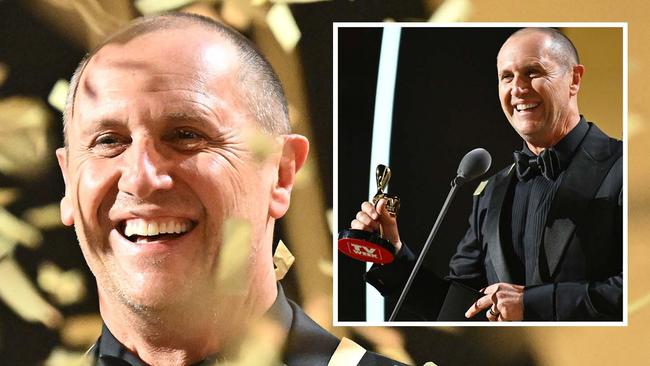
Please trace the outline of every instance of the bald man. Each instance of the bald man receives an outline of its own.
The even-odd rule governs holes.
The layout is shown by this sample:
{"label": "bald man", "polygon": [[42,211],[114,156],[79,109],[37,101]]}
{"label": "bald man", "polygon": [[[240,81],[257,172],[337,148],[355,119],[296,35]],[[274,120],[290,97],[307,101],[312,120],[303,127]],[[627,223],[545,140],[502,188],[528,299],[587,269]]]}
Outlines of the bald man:
{"label": "bald man", "polygon": [[[482,296],[466,310],[465,317],[472,318],[484,310],[489,321],[551,320],[621,320],[623,303],[622,254],[622,142],[608,137],[579,113],[577,98],[585,69],[572,42],[557,30],[548,28],[524,28],[512,34],[501,47],[497,57],[497,70],[500,102],[505,116],[524,142],[523,149],[514,153],[515,162],[482,183],[475,193],[469,228],[451,260],[447,279],[464,283],[482,292]],[[366,201],[350,226],[356,229],[372,231],[381,228],[398,252],[394,264],[372,267],[365,278],[386,296],[398,296],[415,262],[414,254],[401,242],[395,218],[386,212],[384,201],[375,207]],[[426,318],[434,317],[446,290],[445,284],[425,271],[414,284],[405,305]]]}
{"label": "bald man", "polygon": [[[136,20],[95,49],[82,61],[73,77],[64,117],[65,145],[56,152],[67,188],[61,203],[61,220],[67,225],[74,225],[84,257],[97,281],[100,309],[104,325],[101,337],[90,352],[97,365],[211,365],[218,361],[238,360],[250,326],[263,325],[278,349],[278,360],[260,355],[260,364],[327,365],[340,342],[306,316],[295,303],[287,300],[276,280],[272,258],[274,222],[287,212],[296,174],[307,157],[308,140],[290,132],[286,99],[276,75],[262,55],[241,35],[218,23],[199,16],[172,14]],[[239,222],[250,231],[240,249],[248,260],[236,275],[241,279],[236,290],[220,280],[219,272],[227,263],[218,261],[225,243],[224,228],[229,222]],[[374,353],[361,351],[353,364],[368,365],[399,365]],[[269,155],[260,157],[254,145],[264,140],[271,146]],[[247,139],[256,133],[266,138]]]}

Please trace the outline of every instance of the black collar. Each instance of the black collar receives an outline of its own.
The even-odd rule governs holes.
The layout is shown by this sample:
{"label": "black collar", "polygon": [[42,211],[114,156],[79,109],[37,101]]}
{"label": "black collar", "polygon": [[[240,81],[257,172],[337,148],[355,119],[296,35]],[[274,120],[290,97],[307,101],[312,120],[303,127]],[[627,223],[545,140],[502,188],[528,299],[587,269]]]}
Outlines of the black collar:
{"label": "black collar", "polygon": [[[91,351],[97,360],[101,360],[105,365],[116,366],[147,366],[147,364],[141,360],[116,339],[105,324],[103,324],[101,335]],[[272,320],[278,322],[288,334],[293,321],[293,311],[283,291],[282,287],[278,282],[277,286],[278,292],[276,299],[265,315]],[[218,353],[209,357],[205,360],[195,364],[193,366],[212,365],[219,357]]]}

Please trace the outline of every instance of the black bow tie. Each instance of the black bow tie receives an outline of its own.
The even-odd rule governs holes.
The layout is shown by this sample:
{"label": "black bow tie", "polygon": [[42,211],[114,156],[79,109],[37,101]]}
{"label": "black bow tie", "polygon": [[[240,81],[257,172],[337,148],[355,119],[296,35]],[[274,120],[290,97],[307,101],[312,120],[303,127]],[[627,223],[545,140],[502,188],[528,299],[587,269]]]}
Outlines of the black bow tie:
{"label": "black bow tie", "polygon": [[556,151],[552,149],[545,149],[537,156],[531,156],[521,151],[515,151],[514,156],[516,168],[516,172],[519,180],[527,180],[539,174],[550,180],[555,180],[561,171],[561,164]]}

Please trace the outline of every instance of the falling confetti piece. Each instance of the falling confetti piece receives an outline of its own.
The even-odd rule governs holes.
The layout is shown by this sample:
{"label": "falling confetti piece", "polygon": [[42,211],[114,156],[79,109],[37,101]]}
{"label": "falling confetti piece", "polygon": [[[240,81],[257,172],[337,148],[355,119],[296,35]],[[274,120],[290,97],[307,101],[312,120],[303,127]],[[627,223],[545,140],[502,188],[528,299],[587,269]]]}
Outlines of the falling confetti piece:
{"label": "falling confetti piece", "polygon": [[0,298],[17,314],[27,321],[37,321],[52,329],[58,327],[62,322],[63,318],[59,311],[44,300],[12,257],[8,256],[0,260],[0,277],[2,280],[0,283]]}
{"label": "falling confetti piece", "polygon": [[433,362],[429,361],[427,362],[422,366],[438,366]]}
{"label": "falling confetti piece", "polygon": [[5,206],[9,205],[15,201],[20,195],[20,193],[18,189],[12,188],[2,188],[4,189],[0,189],[0,206]]}
{"label": "falling confetti piece", "polygon": [[629,316],[637,312],[641,309],[649,305],[650,303],[650,293],[629,304],[628,312]]}
{"label": "falling confetti piece", "polygon": [[429,21],[432,22],[459,22],[466,21],[469,17],[470,12],[471,14],[472,5],[469,0],[447,0],[442,3],[432,15]]}
{"label": "falling confetti piece", "polygon": [[326,210],[326,218],[330,232],[332,235],[333,233],[333,211],[331,208]]}
{"label": "falling confetti piece", "polygon": [[5,82],[7,78],[9,73],[9,69],[8,65],[4,64],[5,63],[0,63],[0,87]]}
{"label": "falling confetti piece", "polygon": [[250,4],[246,1],[224,0],[220,10],[220,15],[224,22],[233,27],[239,30],[244,30],[249,28],[253,19],[253,12],[252,6],[255,4]]}
{"label": "falling confetti piece", "polygon": [[52,296],[57,303],[61,305],[70,305],[78,302],[84,298],[86,293],[85,285],[83,276],[80,270],[75,269],[64,271],[54,264],[49,262],[45,262],[39,266],[38,270],[37,281],[39,287]]}
{"label": "falling confetti piece", "polygon": [[61,339],[66,346],[77,348],[86,348],[93,344],[97,339],[101,332],[102,320],[99,314],[85,314],[81,315],[76,315],[66,318],[64,323],[60,330]]}
{"label": "falling confetti piece", "polygon": [[278,244],[275,252],[273,258],[273,262],[276,268],[275,269],[276,280],[281,280],[285,277],[295,260],[295,258],[283,242],[281,239]]}
{"label": "falling confetti piece", "polygon": [[51,352],[47,360],[42,364],[45,366],[90,366],[95,363],[92,357],[81,352],[76,352],[67,350],[59,347],[55,347]]}
{"label": "falling confetti piece", "polygon": [[47,131],[50,115],[49,111],[44,103],[37,99],[21,97],[11,97],[0,100],[0,171],[9,175],[25,177],[32,177],[44,171],[50,162],[52,153],[49,148]]}
{"label": "falling confetti piece", "polygon": [[291,53],[294,49],[301,37],[301,33],[287,4],[274,4],[269,10],[266,17],[266,20],[274,36],[286,53]]}
{"label": "falling confetti piece", "polygon": [[155,14],[178,9],[185,6],[195,2],[195,0],[138,0],[133,4],[139,12],[144,15]]}
{"label": "falling confetti piece", "polygon": [[224,222],[223,233],[223,240],[219,255],[217,277],[218,288],[226,294],[236,295],[245,293],[249,259],[251,247],[251,226],[249,222],[243,219],[233,218],[229,218]]}
{"label": "falling confetti piece", "polygon": [[251,325],[243,339],[237,356],[230,360],[223,362],[219,362],[214,366],[276,366],[281,365],[280,358],[286,338],[286,331],[279,322],[266,318],[262,318]]}
{"label": "falling confetti piece", "polygon": [[414,364],[414,362],[406,350],[404,337],[396,329],[385,327],[358,327],[354,330],[360,334],[373,344],[377,352],[388,357],[407,364]]}
{"label": "falling confetti piece", "polygon": [[59,79],[54,85],[47,99],[49,104],[58,110],[63,113],[65,108],[66,101],[69,88],[69,83],[67,80]]}
{"label": "falling confetti piece", "polygon": [[8,239],[2,236],[0,236],[0,261],[6,256],[10,255],[13,251],[14,248],[16,244],[16,242]]}
{"label": "falling confetti piece", "polygon": [[337,348],[329,361],[328,366],[342,366],[357,365],[363,357],[366,352],[364,348],[349,339],[344,337],[339,344]]}
{"label": "falling confetti piece", "polygon": [[60,219],[60,206],[57,202],[44,206],[32,208],[25,211],[23,215],[23,219],[38,229],[45,230],[63,226]]}
{"label": "falling confetti piece", "polygon": [[319,268],[322,273],[329,277],[333,277],[333,265],[331,261],[323,259],[320,259],[318,265]]}
{"label": "falling confetti piece", "polygon": [[10,240],[14,240],[32,249],[37,248],[43,240],[43,237],[39,230],[24,222],[17,218],[5,209],[0,206],[0,235]]}
{"label": "falling confetti piece", "polygon": [[270,135],[261,131],[257,128],[247,128],[244,133],[244,140],[249,150],[252,154],[254,159],[258,162],[262,162],[266,160],[268,156],[278,149],[279,145],[274,138]]}

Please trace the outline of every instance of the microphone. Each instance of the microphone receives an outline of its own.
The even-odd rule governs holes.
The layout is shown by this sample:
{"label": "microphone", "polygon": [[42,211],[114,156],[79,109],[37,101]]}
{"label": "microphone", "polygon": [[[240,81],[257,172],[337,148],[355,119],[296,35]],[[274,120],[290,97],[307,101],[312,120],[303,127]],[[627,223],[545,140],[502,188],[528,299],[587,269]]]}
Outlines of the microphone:
{"label": "microphone", "polygon": [[467,153],[462,159],[457,170],[457,176],[451,181],[451,188],[447,197],[421,252],[410,275],[394,309],[390,316],[389,321],[393,321],[402,304],[419,269],[439,228],[452,200],[455,195],[457,190],[461,185],[479,177],[488,171],[491,165],[491,156],[484,148],[477,148]]}
{"label": "microphone", "polygon": [[477,178],[487,172],[491,165],[492,160],[490,155],[484,148],[476,148],[465,155],[462,159],[457,170],[457,177],[453,180],[457,185],[461,185],[474,179]]}

